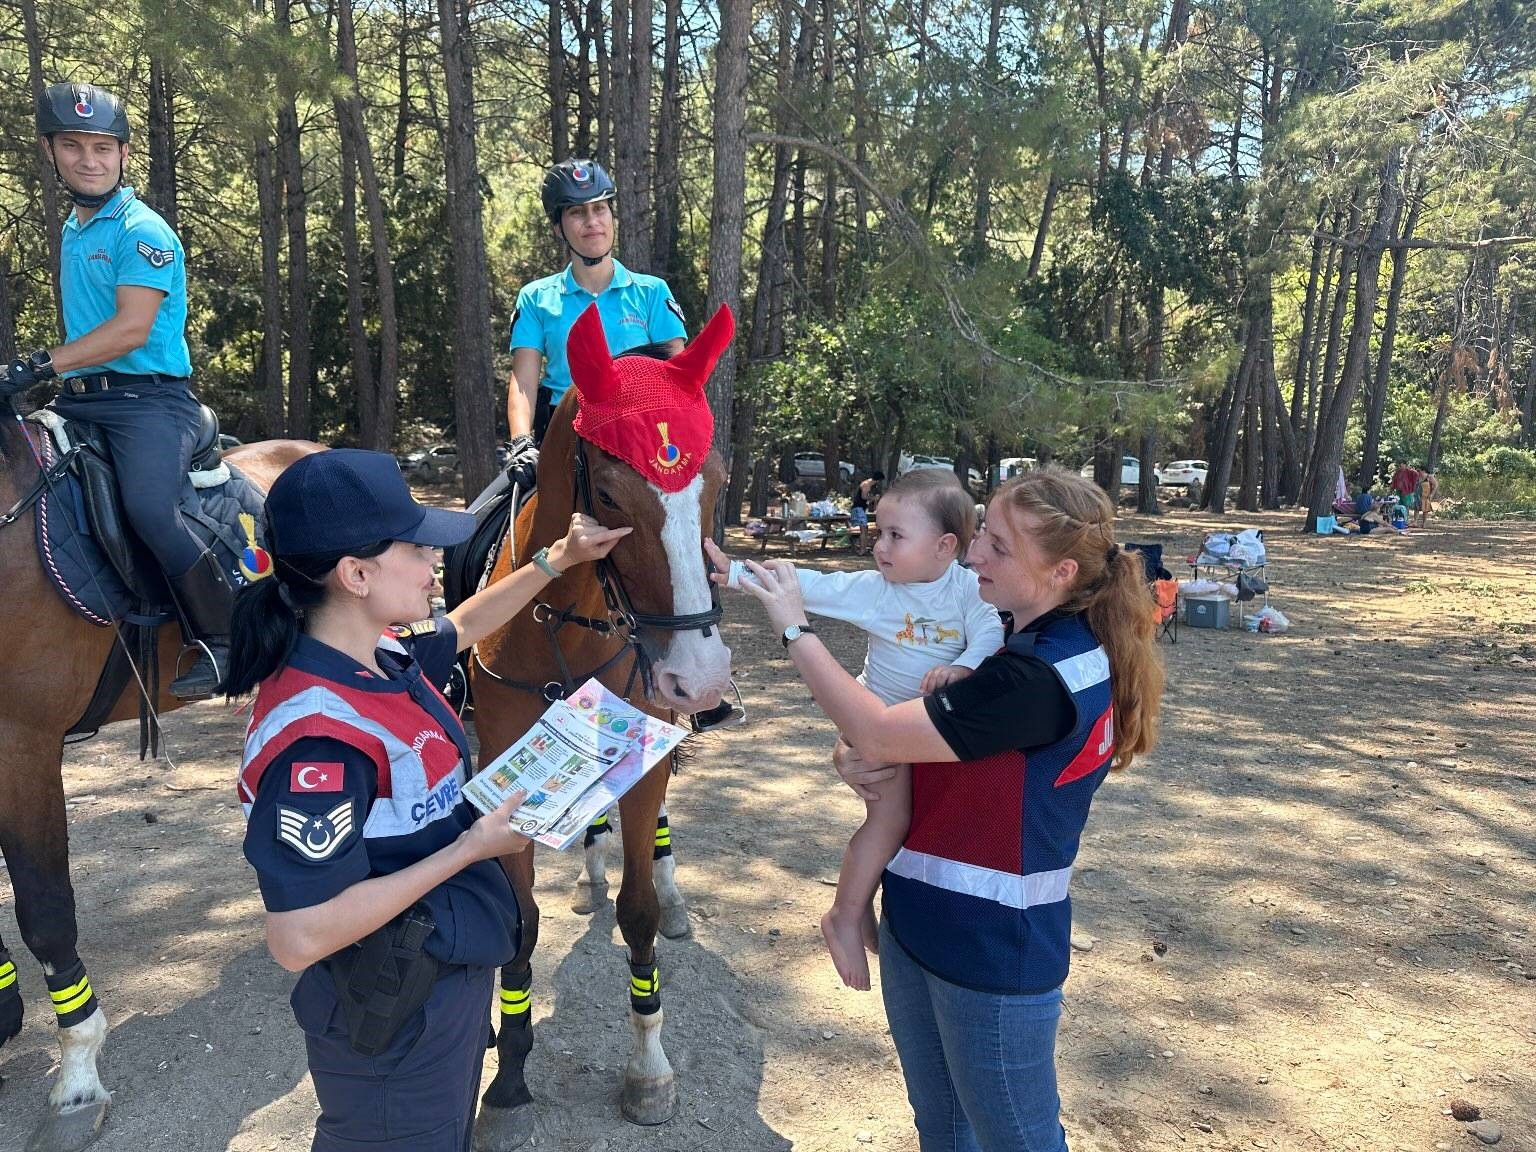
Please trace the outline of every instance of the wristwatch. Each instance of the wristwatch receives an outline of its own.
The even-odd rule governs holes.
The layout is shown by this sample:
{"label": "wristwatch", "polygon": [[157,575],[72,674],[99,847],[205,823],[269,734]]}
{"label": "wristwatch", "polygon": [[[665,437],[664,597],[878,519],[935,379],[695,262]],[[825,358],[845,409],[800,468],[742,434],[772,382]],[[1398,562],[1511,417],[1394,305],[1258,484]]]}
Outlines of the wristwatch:
{"label": "wristwatch", "polygon": [[549,550],[546,546],[535,552],[531,559],[533,564],[552,579],[559,579],[564,573],[549,561]]}
{"label": "wristwatch", "polygon": [[815,635],[815,629],[807,623],[803,625],[790,625],[783,630],[781,637],[782,644],[787,649],[791,643],[805,635]]}
{"label": "wristwatch", "polygon": [[27,358],[39,380],[46,380],[52,378],[56,375],[50,351],[46,349],[39,349],[30,354]]}

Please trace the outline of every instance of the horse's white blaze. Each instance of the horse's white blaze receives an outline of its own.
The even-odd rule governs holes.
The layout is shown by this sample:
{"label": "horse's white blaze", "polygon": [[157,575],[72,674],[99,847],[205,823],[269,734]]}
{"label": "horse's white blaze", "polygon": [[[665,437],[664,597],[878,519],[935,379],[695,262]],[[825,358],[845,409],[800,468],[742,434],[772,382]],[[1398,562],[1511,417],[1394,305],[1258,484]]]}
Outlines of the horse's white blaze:
{"label": "horse's white blaze", "polygon": [[[713,601],[702,552],[703,537],[700,498],[704,480],[701,473],[679,492],[669,494],[652,485],[663,510],[661,539],[670,570],[673,589],[673,614],[681,616],[708,611]],[[657,673],[671,673],[694,701],[727,692],[730,678],[730,652],[721,639],[718,628],[712,628],[708,637],[696,629],[673,633],[665,658],[657,662]]]}
{"label": "horse's white blaze", "polygon": [[97,1068],[97,1058],[109,1030],[103,1011],[98,1007],[92,1015],[80,1024],[58,1030],[61,1057],[58,1078],[49,1095],[49,1103],[56,1110],[68,1112],[95,1105],[111,1098],[99,1079]]}
{"label": "horse's white blaze", "polygon": [[630,1081],[658,1081],[670,1079],[673,1075],[673,1070],[662,1047],[661,1038],[664,1011],[660,1009],[650,1014],[640,1014],[631,1009],[630,1016],[635,1045],[626,1072],[626,1078]]}

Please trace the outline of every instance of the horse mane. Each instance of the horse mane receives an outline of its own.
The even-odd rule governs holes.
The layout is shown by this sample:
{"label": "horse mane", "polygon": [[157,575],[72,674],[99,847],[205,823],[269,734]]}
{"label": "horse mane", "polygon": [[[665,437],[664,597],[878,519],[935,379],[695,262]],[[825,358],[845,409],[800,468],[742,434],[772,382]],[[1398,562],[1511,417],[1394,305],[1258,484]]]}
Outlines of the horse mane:
{"label": "horse mane", "polygon": [[537,479],[537,499],[529,540],[518,548],[517,555],[529,554],[538,547],[548,546],[563,536],[569,527],[570,517],[575,507],[575,468],[576,436],[573,425],[578,403],[576,389],[569,388],[552,416],[541,447]]}

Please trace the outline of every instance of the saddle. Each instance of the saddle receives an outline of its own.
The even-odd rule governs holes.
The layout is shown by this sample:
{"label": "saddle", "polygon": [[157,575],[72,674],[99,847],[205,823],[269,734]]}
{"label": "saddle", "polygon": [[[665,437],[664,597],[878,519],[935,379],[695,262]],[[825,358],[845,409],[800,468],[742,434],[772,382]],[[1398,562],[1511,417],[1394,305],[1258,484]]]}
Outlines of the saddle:
{"label": "saddle", "polygon": [[[158,628],[172,619],[170,591],[156,559],[129,526],[106,438],[89,422],[68,421],[50,408],[40,408],[27,416],[29,431],[49,480],[37,500],[37,546],[44,570],[61,598],[81,617],[103,628],[119,623],[123,644],[114,644],[86,712],[71,726],[69,735],[90,735],[103,723],[136,671],[147,684],[158,682]],[[238,561],[247,541],[239,516],[250,515],[259,539],[264,533],[264,495],[237,469],[220,459],[218,419],[204,405],[186,487],[180,497],[181,513],[195,536],[216,555],[235,587],[243,583]],[[157,732],[148,711],[141,709],[141,750],[157,745]]]}
{"label": "saddle", "polygon": [[[168,594],[158,563],[133,532],[124,513],[120,489],[105,436],[91,423],[65,420],[50,408],[40,408],[26,417],[47,431],[53,450],[61,457],[70,457],[70,474],[78,484],[85,529],[130,594],[142,601],[166,603]],[[188,478],[198,494],[227,485],[236,474],[221,458],[218,417],[207,405],[200,405],[201,418]],[[218,522],[219,507],[212,508],[213,516],[207,515],[203,507],[189,508],[184,503],[183,512],[215,537],[204,544],[223,542],[236,558],[243,544],[233,513],[227,525]],[[236,510],[260,512],[259,494],[255,507]],[[206,498],[197,501],[201,506],[210,503]]]}
{"label": "saddle", "polygon": [[483,587],[499,556],[502,545],[508,540],[509,526],[536,489],[515,489],[503,472],[468,506],[467,511],[476,516],[477,526],[470,538],[462,544],[451,546],[444,552],[444,598],[446,607],[452,610]]}

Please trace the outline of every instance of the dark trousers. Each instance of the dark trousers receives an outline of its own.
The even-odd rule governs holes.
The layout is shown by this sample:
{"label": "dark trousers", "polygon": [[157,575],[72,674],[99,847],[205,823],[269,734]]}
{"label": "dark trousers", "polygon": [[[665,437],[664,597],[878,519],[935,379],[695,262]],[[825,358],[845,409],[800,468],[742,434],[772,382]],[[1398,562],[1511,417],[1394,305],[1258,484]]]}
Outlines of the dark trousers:
{"label": "dark trousers", "polygon": [[493,993],[493,969],[453,967],[442,972],[423,1008],[401,1028],[386,1050],[374,1057],[361,1057],[351,1048],[330,974],[325,965],[313,965],[303,973],[291,996],[295,1017],[305,1034],[308,1062],[321,1110],[311,1152],[469,1152],[488,1027],[488,1009]]}
{"label": "dark trousers", "polygon": [[180,503],[190,486],[187,477],[200,421],[200,405],[185,384],[145,383],[78,395],[65,392],[53,399],[51,407],[66,419],[89,421],[103,430],[110,447],[128,522],[169,576],[181,576],[195,564],[204,548],[182,518]]}

